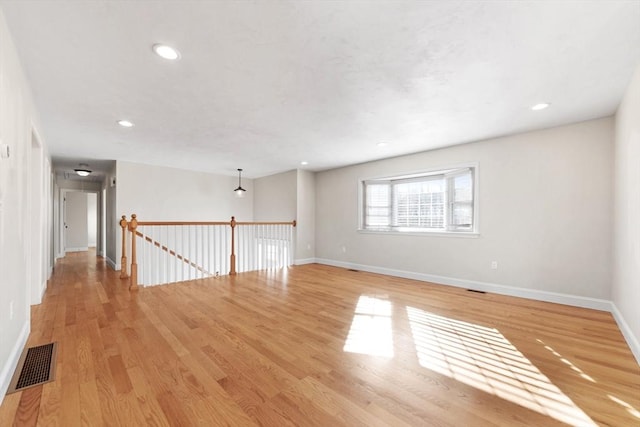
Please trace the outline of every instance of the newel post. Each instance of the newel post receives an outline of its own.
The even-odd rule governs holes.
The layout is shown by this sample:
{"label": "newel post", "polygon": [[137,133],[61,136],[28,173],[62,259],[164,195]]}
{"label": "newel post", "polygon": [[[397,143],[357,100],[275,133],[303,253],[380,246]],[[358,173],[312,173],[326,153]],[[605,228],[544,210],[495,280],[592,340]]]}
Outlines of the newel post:
{"label": "newel post", "polygon": [[124,214],[119,223],[122,228],[122,247],[121,266],[121,270],[120,279],[124,279],[128,277],[127,270],[126,243],[126,230],[128,226],[128,223]]}
{"label": "newel post", "polygon": [[235,218],[236,217],[232,216],[230,224],[231,228],[231,244],[230,267],[230,275],[236,275],[236,266],[235,243],[235,231],[236,223]]}
{"label": "newel post", "polygon": [[138,223],[136,214],[132,214],[132,218],[129,224],[129,229],[131,232],[131,248],[132,246],[131,255],[131,268],[130,285],[129,289],[132,291],[138,290],[137,275],[137,267],[136,238],[136,231]]}

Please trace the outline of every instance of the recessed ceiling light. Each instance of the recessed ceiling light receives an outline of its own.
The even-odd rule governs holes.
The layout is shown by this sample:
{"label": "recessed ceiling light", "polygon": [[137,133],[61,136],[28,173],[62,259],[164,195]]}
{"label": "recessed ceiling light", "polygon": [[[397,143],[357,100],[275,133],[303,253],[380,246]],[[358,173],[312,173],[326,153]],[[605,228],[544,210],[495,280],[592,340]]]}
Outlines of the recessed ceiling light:
{"label": "recessed ceiling light", "polygon": [[551,105],[548,103],[540,103],[533,105],[531,108],[531,110],[536,111],[542,110],[547,108]]}
{"label": "recessed ceiling light", "polygon": [[301,165],[308,165],[308,162],[306,161],[301,161]]}
{"label": "recessed ceiling light", "polygon": [[388,143],[384,142],[381,142],[377,143],[377,146],[380,147],[384,147],[388,145]]}
{"label": "recessed ceiling light", "polygon": [[179,52],[175,49],[169,46],[161,44],[154,44],[153,47],[154,52],[161,57],[168,60],[176,60],[180,58]]}
{"label": "recessed ceiling light", "polygon": [[129,128],[134,126],[135,125],[131,122],[127,120],[120,120],[117,122],[120,126]]}

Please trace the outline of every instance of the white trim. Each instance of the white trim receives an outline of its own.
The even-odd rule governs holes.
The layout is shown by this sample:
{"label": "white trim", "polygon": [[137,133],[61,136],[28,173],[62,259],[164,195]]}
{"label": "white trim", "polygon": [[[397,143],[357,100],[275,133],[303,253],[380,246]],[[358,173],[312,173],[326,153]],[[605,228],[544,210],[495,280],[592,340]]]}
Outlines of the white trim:
{"label": "white trim", "polygon": [[9,357],[0,374],[0,404],[1,404],[10,384],[11,379],[19,361],[19,359],[26,344],[30,331],[30,322],[28,319],[24,324],[16,342],[9,355]]}
{"label": "white trim", "polygon": [[[439,235],[445,237],[449,237],[454,234],[462,233],[466,233],[468,237],[478,237],[480,234],[480,206],[479,199],[480,189],[479,181],[480,183],[479,172],[480,166],[479,162],[466,162],[461,164],[451,165],[446,167],[430,168],[392,175],[382,176],[376,177],[358,178],[357,210],[358,220],[358,232],[370,231],[377,233],[411,235]],[[465,169],[473,170],[473,230],[469,231],[452,231],[448,230],[438,231],[402,232],[392,230],[388,231],[380,230],[369,230],[365,228],[364,219],[364,184],[375,181],[388,183],[403,176],[422,177],[441,174],[445,176],[453,171]]]}
{"label": "white trim", "polygon": [[640,365],[640,343],[633,333],[631,329],[624,319],[622,315],[615,304],[616,303],[611,302],[611,312],[622,334],[630,348],[630,349],[639,365]]}
{"label": "white trim", "polygon": [[301,265],[317,263],[315,258],[307,258],[305,259],[297,259],[294,261],[294,265]]}
{"label": "white trim", "polygon": [[41,284],[40,295],[40,302],[42,302],[42,300],[45,294],[47,287],[47,282],[46,280]]}
{"label": "white trim", "polygon": [[611,301],[593,298],[525,288],[519,288],[503,285],[449,277],[379,267],[325,259],[316,258],[317,263],[333,266],[352,269],[422,281],[494,293],[504,295],[569,305],[580,307],[593,309],[610,312],[612,303]]}
{"label": "white trim", "polygon": [[73,247],[69,248],[65,248],[65,253],[74,252],[79,252],[88,251],[89,248],[87,247]]}
{"label": "white trim", "polygon": [[426,169],[418,169],[407,172],[406,171],[402,172],[394,173],[388,175],[386,174],[382,176],[370,176],[363,178],[359,178],[357,182],[381,180],[391,180],[398,176],[415,176],[435,174],[445,171],[452,171],[457,169],[470,168],[478,168],[480,162],[464,162],[456,164],[444,166],[431,166]]}
{"label": "white trim", "polygon": [[121,268],[120,264],[117,263],[112,260],[107,256],[105,259],[109,267],[116,271],[119,271]]}
{"label": "white trim", "polygon": [[476,238],[480,237],[480,234],[476,232],[456,231],[424,231],[408,232],[392,230],[382,230],[362,229],[358,229],[357,232],[363,234],[374,234],[387,235],[408,236],[433,237],[453,237],[472,238]]}

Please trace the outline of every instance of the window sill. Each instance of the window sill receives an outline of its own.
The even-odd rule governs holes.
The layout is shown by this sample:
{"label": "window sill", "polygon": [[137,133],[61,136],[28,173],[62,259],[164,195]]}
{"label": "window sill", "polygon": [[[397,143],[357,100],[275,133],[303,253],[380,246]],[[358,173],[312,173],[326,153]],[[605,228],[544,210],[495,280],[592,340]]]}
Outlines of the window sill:
{"label": "window sill", "polygon": [[396,235],[409,236],[419,236],[423,237],[427,236],[432,237],[445,237],[468,238],[478,238],[481,234],[477,232],[457,232],[435,231],[410,232],[400,231],[396,231],[372,230],[358,229],[357,232],[364,234]]}

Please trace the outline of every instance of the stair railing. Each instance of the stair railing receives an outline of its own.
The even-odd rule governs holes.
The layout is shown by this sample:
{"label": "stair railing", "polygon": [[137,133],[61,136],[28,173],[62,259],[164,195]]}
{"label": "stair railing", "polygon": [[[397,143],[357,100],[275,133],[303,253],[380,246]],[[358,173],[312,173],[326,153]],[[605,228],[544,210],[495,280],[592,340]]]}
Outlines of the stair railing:
{"label": "stair railing", "polygon": [[[297,221],[285,222],[237,222],[233,216],[229,222],[153,222],[139,221],[134,213],[128,222],[125,215],[120,222],[123,231],[122,267],[121,278],[130,278],[130,290],[138,290],[138,284],[151,285],[199,279],[224,274],[235,275],[240,272],[272,268],[283,268],[293,264],[294,244],[294,229]],[[125,229],[129,230],[131,244],[130,275],[127,277],[127,261]],[[138,260],[141,264],[138,271]]]}

